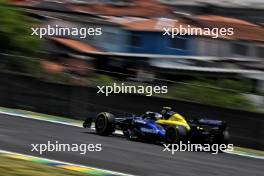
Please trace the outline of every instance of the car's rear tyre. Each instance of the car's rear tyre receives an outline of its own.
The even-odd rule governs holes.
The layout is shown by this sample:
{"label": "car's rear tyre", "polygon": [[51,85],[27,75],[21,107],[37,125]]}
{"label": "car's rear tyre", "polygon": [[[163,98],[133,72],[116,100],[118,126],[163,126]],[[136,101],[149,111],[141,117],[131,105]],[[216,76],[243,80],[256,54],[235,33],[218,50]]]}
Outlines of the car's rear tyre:
{"label": "car's rear tyre", "polygon": [[165,135],[165,142],[168,144],[172,144],[179,143],[180,141],[184,142],[186,139],[187,135],[187,131],[185,127],[181,126],[171,126],[167,128]]}
{"label": "car's rear tyre", "polygon": [[228,132],[228,130],[224,130],[221,135],[220,139],[218,139],[217,143],[219,144],[223,144],[228,145],[230,140],[229,130]]}
{"label": "car's rear tyre", "polygon": [[[213,139],[212,137],[210,144],[211,142],[211,146],[216,145],[218,145],[217,152],[221,153],[228,148],[229,140],[230,137],[229,134],[228,130],[225,130],[219,133],[218,131],[218,134],[214,134]],[[212,152],[215,152],[213,149]],[[221,150],[220,148],[221,145]]]}
{"label": "car's rear tyre", "polygon": [[103,112],[103,113],[98,114],[95,121],[95,125],[96,133],[100,135],[105,135],[103,136],[111,135],[115,130],[114,122],[115,118],[116,117],[112,114],[107,112]]}

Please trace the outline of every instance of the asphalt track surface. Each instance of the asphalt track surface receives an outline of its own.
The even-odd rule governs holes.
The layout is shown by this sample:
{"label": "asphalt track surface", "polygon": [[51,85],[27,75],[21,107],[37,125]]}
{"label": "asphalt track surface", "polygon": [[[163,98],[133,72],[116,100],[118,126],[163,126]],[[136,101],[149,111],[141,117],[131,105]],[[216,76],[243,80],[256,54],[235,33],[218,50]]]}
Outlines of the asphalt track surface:
{"label": "asphalt track surface", "polygon": [[[99,136],[90,132],[86,129],[47,122],[30,119],[11,117],[8,115],[0,115],[0,149],[31,155],[68,162],[120,172],[145,176],[183,176],[208,176],[214,175],[223,176],[263,176],[264,172],[264,160],[257,159],[223,153],[216,155],[204,152],[177,152],[173,155],[167,152],[163,152],[163,147],[158,145],[142,143],[141,142],[129,141],[124,138],[115,136],[105,137]],[[31,152],[31,144],[42,143],[47,143],[47,141],[57,141],[60,143],[75,143],[79,144],[83,143],[102,144],[103,151],[99,152],[90,152],[85,155],[81,155],[77,152],[51,152],[41,155],[36,152]]]}

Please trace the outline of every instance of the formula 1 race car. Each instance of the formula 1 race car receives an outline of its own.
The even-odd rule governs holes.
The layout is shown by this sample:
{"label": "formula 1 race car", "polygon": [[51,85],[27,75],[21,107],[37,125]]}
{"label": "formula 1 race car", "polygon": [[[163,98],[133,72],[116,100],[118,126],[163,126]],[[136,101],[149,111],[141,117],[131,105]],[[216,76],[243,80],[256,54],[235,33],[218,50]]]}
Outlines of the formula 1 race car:
{"label": "formula 1 race car", "polygon": [[[229,136],[226,123],[222,121],[217,120],[201,119],[196,119],[187,121],[184,117],[177,113],[173,111],[168,107],[164,107],[161,113],[153,112],[147,112],[140,116],[132,115],[134,116],[117,118],[112,114],[107,112],[103,112],[98,114],[95,120],[95,129],[97,134],[106,136],[112,134],[116,130],[121,130],[125,136],[129,139],[134,140],[140,140],[152,142],[162,142],[170,144],[181,142],[179,141],[185,142],[189,141],[193,143],[208,144],[228,144]],[[93,120],[89,118],[84,121],[83,126],[85,128],[91,128],[92,121]]]}

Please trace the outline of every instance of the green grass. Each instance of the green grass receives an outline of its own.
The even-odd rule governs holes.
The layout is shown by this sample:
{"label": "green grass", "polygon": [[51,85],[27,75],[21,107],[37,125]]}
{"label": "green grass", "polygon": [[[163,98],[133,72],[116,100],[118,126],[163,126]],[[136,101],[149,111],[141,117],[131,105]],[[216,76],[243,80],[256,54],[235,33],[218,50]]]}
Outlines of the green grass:
{"label": "green grass", "polygon": [[[33,162],[16,159],[15,159],[0,155],[0,176],[83,176],[85,175],[78,172],[71,171],[64,169],[59,168],[38,163],[33,163]],[[87,175],[89,174],[84,174]]]}
{"label": "green grass", "polygon": [[224,81],[207,82],[205,81],[196,81],[188,82],[187,84],[175,85],[169,88],[169,92],[167,96],[169,98],[186,100],[205,104],[214,105],[222,107],[226,107],[236,109],[241,109],[249,111],[256,111],[256,107],[248,100],[241,93],[251,90],[250,86],[246,85],[238,81],[230,81],[226,80]]}

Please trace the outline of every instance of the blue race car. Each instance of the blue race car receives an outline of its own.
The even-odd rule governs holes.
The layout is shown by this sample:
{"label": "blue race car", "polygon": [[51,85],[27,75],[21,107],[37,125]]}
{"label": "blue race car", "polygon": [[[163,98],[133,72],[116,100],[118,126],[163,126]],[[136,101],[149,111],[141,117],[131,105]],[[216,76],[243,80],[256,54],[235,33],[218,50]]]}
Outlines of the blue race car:
{"label": "blue race car", "polygon": [[[97,134],[106,136],[112,134],[116,130],[121,130],[125,136],[129,139],[140,140],[152,142],[163,142],[171,144],[176,143],[180,141],[184,142],[189,141],[194,143],[209,144],[228,144],[229,135],[227,129],[226,123],[222,121],[214,120],[202,119],[196,120],[191,120],[187,121],[184,117],[168,108],[163,108],[162,113],[152,112],[147,112],[140,116],[132,115],[134,116],[117,118],[113,114],[106,112],[99,113],[95,119],[95,128]],[[90,128],[92,123],[92,119],[86,119],[82,126],[85,128]]]}

